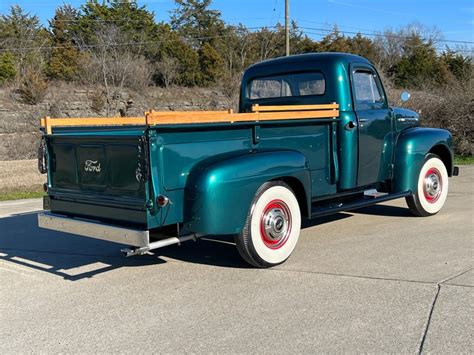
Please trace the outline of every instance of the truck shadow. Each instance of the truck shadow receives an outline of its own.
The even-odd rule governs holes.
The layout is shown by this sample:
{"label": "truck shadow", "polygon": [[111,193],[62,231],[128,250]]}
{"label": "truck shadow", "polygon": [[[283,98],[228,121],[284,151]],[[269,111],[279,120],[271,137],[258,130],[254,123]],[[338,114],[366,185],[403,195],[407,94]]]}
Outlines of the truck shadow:
{"label": "truck shadow", "polygon": [[414,217],[414,215],[410,213],[409,209],[407,207],[403,207],[388,205],[375,205],[367,207],[352,211],[356,214],[361,214],[381,216],[390,217]]}
{"label": "truck shadow", "polygon": [[[0,263],[5,266],[0,272],[11,269],[13,273],[20,271],[24,267],[49,273],[70,281],[75,281],[88,278],[120,268],[160,264],[167,261],[151,256],[145,256],[138,258],[124,258],[119,252],[121,245],[104,241],[57,232],[45,230],[37,227],[37,213],[28,213],[0,219]],[[8,264],[13,264],[21,268],[12,266]]]}
{"label": "truck shadow", "polygon": [[[123,257],[119,251],[122,245],[95,239],[41,229],[37,227],[37,213],[29,213],[0,219],[0,260],[8,271],[10,263],[16,265],[11,268],[12,272],[20,270],[24,267],[49,273],[69,281],[75,281],[92,277],[118,269],[164,264],[168,261],[176,261],[230,268],[250,268],[239,256],[232,236],[212,236],[200,238],[197,242],[188,241],[179,246],[172,246],[156,250],[146,255],[129,258]],[[346,213],[337,214],[308,221],[303,221],[302,228],[306,229],[322,224],[334,222],[348,218],[353,215]],[[398,209],[387,209],[388,205],[362,210],[357,213],[384,214],[388,212],[400,216]]]}
{"label": "truck shadow", "polygon": [[165,264],[169,261],[182,261],[192,263],[212,265],[220,267],[245,268],[250,267],[242,261],[233,242],[233,236],[224,236],[204,238],[200,239],[196,242],[188,241],[179,246],[171,246],[154,251],[146,255],[126,258],[119,252],[123,245],[85,237],[42,229],[37,227],[37,213],[29,213],[4,218],[0,218],[0,266],[3,265],[0,272],[21,272],[24,267],[49,273],[69,281],[75,281],[89,278],[118,269]]}

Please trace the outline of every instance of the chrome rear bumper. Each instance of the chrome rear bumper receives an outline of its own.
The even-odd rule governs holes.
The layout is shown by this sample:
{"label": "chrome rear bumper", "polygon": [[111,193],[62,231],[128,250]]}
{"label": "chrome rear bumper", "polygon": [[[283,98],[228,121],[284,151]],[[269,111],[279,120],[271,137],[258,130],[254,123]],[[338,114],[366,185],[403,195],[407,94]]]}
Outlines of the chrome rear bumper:
{"label": "chrome rear bumper", "polygon": [[38,214],[38,223],[39,227],[47,229],[89,237],[138,247],[148,247],[150,243],[149,232],[148,230],[140,230],[120,227],[83,219],[67,217],[47,212],[42,212]]}

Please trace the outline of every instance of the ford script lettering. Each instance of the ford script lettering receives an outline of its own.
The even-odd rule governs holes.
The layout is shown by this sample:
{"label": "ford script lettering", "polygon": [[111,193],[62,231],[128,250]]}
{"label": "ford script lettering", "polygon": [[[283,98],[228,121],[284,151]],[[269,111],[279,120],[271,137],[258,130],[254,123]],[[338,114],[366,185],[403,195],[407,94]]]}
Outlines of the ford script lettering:
{"label": "ford script lettering", "polygon": [[98,161],[86,160],[84,164],[84,170],[87,172],[94,172],[99,173],[101,170],[101,165]]}

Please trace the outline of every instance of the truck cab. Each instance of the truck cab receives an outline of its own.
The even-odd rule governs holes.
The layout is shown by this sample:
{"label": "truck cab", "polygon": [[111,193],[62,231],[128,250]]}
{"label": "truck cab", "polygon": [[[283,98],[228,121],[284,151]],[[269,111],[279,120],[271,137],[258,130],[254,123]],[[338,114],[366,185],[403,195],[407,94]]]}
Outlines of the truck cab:
{"label": "truck cab", "polygon": [[45,212],[39,216],[39,226],[131,245],[125,251],[126,255],[142,254],[154,249],[204,235],[234,234],[239,253],[250,264],[257,267],[268,267],[282,263],[289,257],[297,243],[302,220],[354,209],[397,198],[405,198],[411,211],[418,216],[428,216],[438,213],[446,200],[450,176],[456,175],[458,170],[453,164],[452,136],[447,130],[419,127],[419,115],[413,111],[389,106],[385,90],[375,67],[363,57],[340,53],[317,53],[273,59],[253,65],[243,74],[238,112],[148,112],[143,118],[67,120],[69,119],[42,119],[43,141],[40,162],[48,178]]}

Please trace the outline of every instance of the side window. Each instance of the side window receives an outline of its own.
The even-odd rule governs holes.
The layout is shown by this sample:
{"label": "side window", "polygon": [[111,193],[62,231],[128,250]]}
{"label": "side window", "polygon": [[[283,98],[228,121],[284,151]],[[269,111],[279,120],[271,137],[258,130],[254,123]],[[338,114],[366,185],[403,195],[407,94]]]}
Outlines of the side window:
{"label": "side window", "polygon": [[356,105],[356,109],[362,110],[367,109],[374,109],[381,108],[384,104],[384,98],[372,72],[366,71],[356,71],[353,76],[353,81]]}

